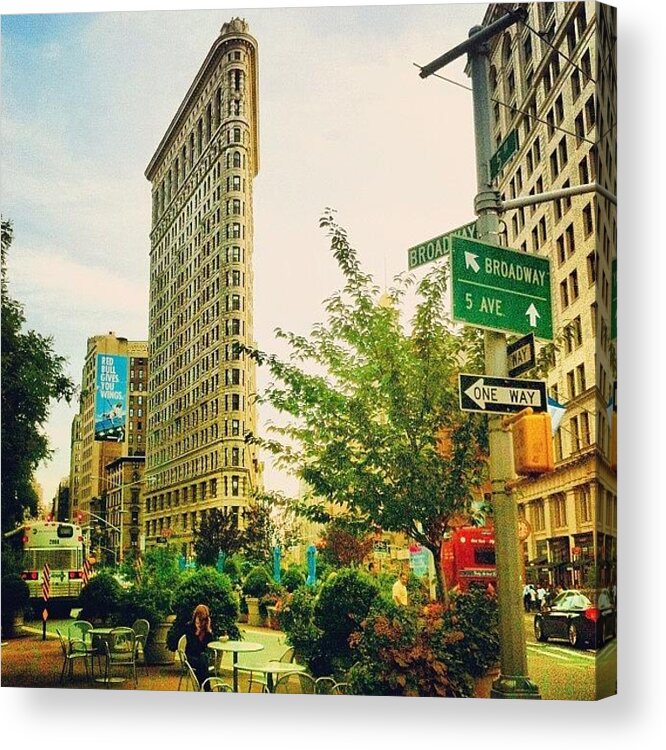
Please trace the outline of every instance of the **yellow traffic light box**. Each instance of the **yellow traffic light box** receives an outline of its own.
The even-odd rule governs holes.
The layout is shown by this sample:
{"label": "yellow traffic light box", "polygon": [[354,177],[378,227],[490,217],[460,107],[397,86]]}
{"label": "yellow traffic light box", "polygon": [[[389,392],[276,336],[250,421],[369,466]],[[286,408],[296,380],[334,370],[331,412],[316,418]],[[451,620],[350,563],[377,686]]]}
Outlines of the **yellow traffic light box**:
{"label": "yellow traffic light box", "polygon": [[526,409],[511,420],[513,440],[514,466],[516,474],[526,476],[543,474],[554,470],[554,458],[551,416],[547,412],[533,413],[531,409]]}

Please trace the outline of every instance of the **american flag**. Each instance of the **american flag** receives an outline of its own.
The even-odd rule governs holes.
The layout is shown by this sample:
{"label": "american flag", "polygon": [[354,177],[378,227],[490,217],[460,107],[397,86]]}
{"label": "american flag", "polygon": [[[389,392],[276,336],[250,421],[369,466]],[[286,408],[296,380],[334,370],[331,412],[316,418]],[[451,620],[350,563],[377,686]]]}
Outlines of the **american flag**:
{"label": "american flag", "polygon": [[42,576],[42,593],[44,601],[48,601],[50,594],[50,566],[46,562],[43,567]]}
{"label": "american flag", "polygon": [[135,574],[137,583],[140,583],[141,581],[143,569],[143,559],[140,555],[136,557],[135,564]]}
{"label": "american flag", "polygon": [[88,558],[86,558],[83,563],[82,574],[82,578],[83,586],[87,585],[90,579],[91,575],[91,564]]}

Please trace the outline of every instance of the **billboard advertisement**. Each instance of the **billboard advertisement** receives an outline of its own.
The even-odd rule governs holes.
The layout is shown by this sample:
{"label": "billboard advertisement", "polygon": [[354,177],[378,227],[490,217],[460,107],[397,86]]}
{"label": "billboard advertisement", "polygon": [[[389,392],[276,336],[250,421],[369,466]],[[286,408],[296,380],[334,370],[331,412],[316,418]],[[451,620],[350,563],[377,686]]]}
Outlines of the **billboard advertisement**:
{"label": "billboard advertisement", "polygon": [[97,354],[95,409],[95,440],[120,442],[124,441],[126,430],[127,408],[128,363],[126,356],[102,354]]}

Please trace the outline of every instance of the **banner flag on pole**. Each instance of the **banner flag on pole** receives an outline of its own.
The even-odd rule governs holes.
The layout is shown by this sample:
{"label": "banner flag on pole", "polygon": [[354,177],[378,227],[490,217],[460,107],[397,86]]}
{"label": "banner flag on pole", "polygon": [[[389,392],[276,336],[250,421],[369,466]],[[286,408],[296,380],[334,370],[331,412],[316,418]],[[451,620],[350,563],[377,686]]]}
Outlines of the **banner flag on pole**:
{"label": "banner flag on pole", "polygon": [[547,410],[551,417],[552,425],[552,434],[555,435],[560,425],[566,410],[565,406],[557,402],[554,398],[548,397],[547,400]]}
{"label": "banner flag on pole", "polygon": [[42,575],[42,592],[43,598],[45,602],[49,600],[50,594],[50,567],[48,563],[45,563],[43,568]]}
{"label": "banner flag on pole", "polygon": [[88,558],[86,558],[83,563],[82,574],[82,578],[83,586],[87,585],[90,579],[91,575],[91,564]]}

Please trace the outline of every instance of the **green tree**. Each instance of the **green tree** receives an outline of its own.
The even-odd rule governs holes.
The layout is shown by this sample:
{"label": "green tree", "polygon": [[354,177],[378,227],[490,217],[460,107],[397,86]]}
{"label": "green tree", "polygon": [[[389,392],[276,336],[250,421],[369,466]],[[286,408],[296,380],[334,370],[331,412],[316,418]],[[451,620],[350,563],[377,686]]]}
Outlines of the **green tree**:
{"label": "green tree", "polygon": [[[266,502],[263,496],[248,507],[245,511],[244,517],[245,527],[242,539],[242,549],[245,556],[255,562],[266,563],[272,560],[272,551],[275,546],[280,546],[284,551],[300,542],[300,529],[295,520],[293,511],[286,507],[285,498],[277,493],[269,498],[273,500],[273,504]],[[277,512],[271,512],[277,508]]]}
{"label": "green tree", "polygon": [[1,220],[1,313],[1,345],[2,351],[1,370],[2,384],[1,407],[2,471],[2,529],[6,530],[16,526],[26,514],[36,512],[37,498],[32,486],[34,473],[40,462],[50,457],[49,443],[43,427],[48,417],[50,401],[64,399],[69,403],[74,394],[74,383],[65,373],[65,359],[55,354],[52,338],[44,336],[32,330],[24,331],[25,318],[22,304],[9,296],[6,258],[14,235],[11,221]]}
{"label": "green tree", "polygon": [[[312,488],[312,494],[297,506],[300,513],[319,521],[328,520],[321,501],[344,507],[384,530],[403,532],[432,551],[437,561],[450,515],[467,511],[486,473],[487,434],[483,418],[459,410],[457,377],[460,370],[483,372],[482,336],[472,329],[456,330],[445,312],[446,269],[437,265],[416,285],[417,305],[409,330],[401,322],[400,308],[415,278],[401,274],[385,295],[362,270],[357,254],[329,210],[320,221],[331,240],[331,248],[344,277],[344,287],[325,301],[326,322],[314,325],[309,337],[279,330],[276,335],[290,344],[291,356],[285,361],[255,349],[242,349],[268,368],[273,380],[258,401],[272,405],[287,418],[273,429],[272,437],[246,436],[273,454],[279,466],[296,474]],[[438,435],[445,428],[451,450],[438,449]],[[440,570],[436,565],[440,595],[447,598]]]}
{"label": "green tree", "polygon": [[204,514],[198,527],[194,532],[194,549],[198,564],[214,566],[217,561],[219,553],[223,552],[227,557],[241,550],[243,538],[242,532],[238,527],[235,516],[218,508],[211,508]]}

